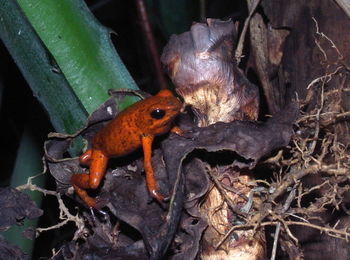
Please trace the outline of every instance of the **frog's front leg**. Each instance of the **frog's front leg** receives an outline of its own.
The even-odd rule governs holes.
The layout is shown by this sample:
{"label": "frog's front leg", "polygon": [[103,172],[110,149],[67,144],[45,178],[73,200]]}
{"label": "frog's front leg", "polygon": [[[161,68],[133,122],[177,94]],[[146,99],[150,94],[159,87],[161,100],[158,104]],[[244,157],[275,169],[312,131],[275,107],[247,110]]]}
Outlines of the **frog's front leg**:
{"label": "frog's front leg", "polygon": [[107,167],[108,157],[104,155],[103,151],[95,150],[89,150],[80,157],[80,162],[89,165],[89,173],[87,174],[81,173],[72,175],[71,179],[71,183],[75,191],[82,200],[90,207],[96,207],[96,200],[87,194],[86,189],[96,189],[99,185],[102,179],[105,174],[106,168]]}
{"label": "frog's front leg", "polygon": [[144,166],[146,177],[146,181],[147,187],[151,196],[156,199],[160,202],[162,202],[166,199],[157,191],[157,182],[155,178],[151,160],[152,154],[152,145],[154,137],[155,136],[148,135],[144,135],[146,136],[142,136],[142,144],[144,155]]}

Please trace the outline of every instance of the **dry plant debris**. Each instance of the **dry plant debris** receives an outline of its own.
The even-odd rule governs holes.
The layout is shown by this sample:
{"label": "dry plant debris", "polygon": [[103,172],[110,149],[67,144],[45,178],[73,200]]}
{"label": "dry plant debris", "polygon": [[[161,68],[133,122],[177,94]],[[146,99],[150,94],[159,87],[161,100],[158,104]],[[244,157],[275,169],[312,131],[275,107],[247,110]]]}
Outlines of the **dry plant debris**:
{"label": "dry plant debris", "polygon": [[[274,236],[271,253],[271,259],[276,259],[278,245],[286,252],[290,259],[300,259],[305,256],[295,231],[296,226],[314,229],[331,237],[343,240],[348,242],[350,237],[350,221],[346,216],[350,214],[348,197],[350,190],[350,152],[348,144],[343,141],[349,139],[349,127],[348,123],[350,111],[344,111],[341,104],[343,95],[348,95],[350,90],[349,86],[350,72],[343,62],[343,57],[332,40],[318,30],[316,19],[316,28],[315,42],[324,58],[324,65],[328,73],[315,79],[307,86],[308,92],[305,100],[299,100],[301,115],[295,125],[295,133],[292,138],[290,145],[280,150],[272,157],[259,164],[273,173],[273,177],[265,180],[257,180],[252,185],[256,195],[263,199],[259,205],[253,204],[249,213],[244,216],[244,224],[234,224],[221,242],[216,245],[218,249],[225,240],[231,238],[235,231],[240,230],[252,229],[256,230],[262,227],[275,226]],[[338,63],[329,65],[327,55],[328,51],[321,42],[325,40],[338,55]],[[322,218],[326,212],[333,213],[337,212],[340,216],[333,225]],[[222,194],[236,192],[216,183]],[[210,176],[217,170],[211,169]],[[341,83],[337,87],[333,87],[337,82]],[[222,196],[227,201],[228,196]]]}
{"label": "dry plant debris", "polygon": [[[165,167],[175,175],[170,177],[172,183],[164,183],[166,191],[175,185],[169,214],[156,204],[147,204],[143,178],[138,177],[142,168],[138,159],[117,171],[109,171],[107,184],[101,189],[114,200],[108,205],[115,216],[133,226],[142,234],[143,239],[134,241],[119,232],[119,221],[114,226],[108,221],[101,221],[84,212],[86,221],[79,215],[71,215],[61,199],[60,192],[69,195],[69,175],[80,168],[76,158],[57,160],[47,151],[48,158],[51,164],[51,173],[56,178],[59,192],[47,191],[32,184],[31,179],[19,189],[30,189],[56,196],[59,202],[62,222],[52,227],[40,228],[38,232],[60,227],[70,221],[74,221],[78,229],[72,242],[63,246],[52,259],[59,259],[73,255],[80,257],[93,254],[110,246],[109,255],[114,257],[131,256],[147,259],[147,251],[156,258],[161,256],[173,238],[171,249],[174,257],[186,257],[193,260],[199,249],[199,241],[202,233],[206,226],[198,214],[197,205],[210,187],[216,185],[230,209],[237,217],[223,239],[216,246],[217,250],[228,239],[234,240],[236,230],[257,230],[262,227],[271,226],[275,227],[271,258],[276,259],[278,244],[293,259],[303,258],[303,253],[293,227],[298,226],[311,228],[335,238],[348,241],[350,235],[349,224],[341,219],[332,225],[322,222],[320,215],[326,211],[342,211],[345,215],[349,215],[348,203],[343,199],[349,196],[350,156],[349,147],[343,141],[344,137],[338,129],[339,125],[346,129],[350,111],[341,111],[340,100],[342,95],[349,92],[349,69],[341,63],[342,56],[339,51],[339,64],[327,64],[327,53],[317,39],[316,41],[325,58],[325,64],[330,72],[312,81],[308,86],[309,92],[304,100],[299,100],[301,116],[296,122],[291,142],[273,156],[258,163],[262,156],[267,156],[271,150],[282,146],[289,139],[290,125],[286,125],[284,130],[288,135],[280,138],[280,144],[270,147],[265,151],[254,147],[249,151],[237,149],[238,142],[229,137],[228,132],[241,129],[242,133],[249,131],[270,131],[269,123],[260,125],[247,122],[221,123],[204,128],[192,130],[192,139],[171,136],[163,141],[162,150],[155,151],[156,167],[160,168],[161,178],[165,173]],[[218,175],[219,168],[210,166],[194,156],[185,157],[195,149],[205,149],[211,152],[218,152],[225,148],[243,154],[246,160],[237,164],[254,168],[258,162],[256,172],[261,168],[273,172],[273,176],[243,184],[251,187],[252,192],[247,196],[217,180],[224,177]],[[165,243],[155,241],[151,236],[155,232],[147,229],[154,227],[153,218],[158,221],[159,217],[165,221],[160,224],[160,231],[170,227],[172,233],[160,234],[159,239],[164,239]],[[46,148],[62,155],[68,147],[66,140],[60,141],[54,140]],[[91,123],[90,131],[84,132],[86,139],[100,126],[95,122],[107,120],[105,115]],[[242,203],[238,207],[230,203],[228,193],[240,196]],[[141,195],[135,198],[134,203],[125,203],[135,187]],[[137,218],[142,216],[147,209],[150,213],[150,221],[141,221]],[[331,88],[329,83],[335,80],[342,83],[336,88]],[[183,183],[181,167],[185,168],[186,184]],[[183,145],[183,149],[174,156],[174,148]],[[82,238],[85,242],[78,247],[74,241]],[[324,35],[317,30],[317,37],[328,40]],[[124,185],[124,191],[115,191],[120,185]],[[254,201],[255,195],[260,197],[259,204]],[[192,175],[196,171],[200,172],[200,176]],[[175,235],[175,230],[178,224],[180,228]],[[283,121],[274,120],[277,125]],[[104,108],[112,106],[109,102]],[[199,178],[204,183],[199,184]],[[213,181],[209,184],[208,179]]]}

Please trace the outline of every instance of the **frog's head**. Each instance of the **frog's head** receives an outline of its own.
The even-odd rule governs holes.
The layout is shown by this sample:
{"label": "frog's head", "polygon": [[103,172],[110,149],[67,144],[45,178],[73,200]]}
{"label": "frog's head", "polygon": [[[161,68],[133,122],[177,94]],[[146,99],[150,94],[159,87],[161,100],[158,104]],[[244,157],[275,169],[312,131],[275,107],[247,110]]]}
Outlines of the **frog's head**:
{"label": "frog's head", "polygon": [[182,108],[182,103],[174,96],[170,90],[165,89],[160,91],[157,95],[153,96],[142,101],[140,103],[143,107],[142,111],[144,111],[140,115],[140,126],[145,130],[145,134],[158,135],[165,133],[172,127],[172,123],[175,118],[180,112]]}

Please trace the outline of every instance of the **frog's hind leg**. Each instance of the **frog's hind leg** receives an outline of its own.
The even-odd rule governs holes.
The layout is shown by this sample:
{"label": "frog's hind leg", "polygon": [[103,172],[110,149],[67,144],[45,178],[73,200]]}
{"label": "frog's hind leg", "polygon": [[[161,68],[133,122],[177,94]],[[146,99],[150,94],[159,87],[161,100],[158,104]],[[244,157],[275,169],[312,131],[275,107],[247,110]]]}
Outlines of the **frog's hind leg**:
{"label": "frog's hind leg", "polygon": [[71,178],[71,183],[75,191],[78,195],[84,202],[87,206],[91,207],[95,207],[96,206],[96,202],[94,198],[90,197],[87,193],[85,189],[89,189],[89,174],[74,174]]}
{"label": "frog's hind leg", "polygon": [[96,207],[96,200],[88,195],[85,189],[96,189],[99,185],[104,175],[107,166],[108,158],[100,151],[90,151],[89,154],[84,153],[79,160],[82,162],[90,165],[89,174],[80,173],[72,175],[71,179],[71,183],[75,191],[82,200],[90,207]]}

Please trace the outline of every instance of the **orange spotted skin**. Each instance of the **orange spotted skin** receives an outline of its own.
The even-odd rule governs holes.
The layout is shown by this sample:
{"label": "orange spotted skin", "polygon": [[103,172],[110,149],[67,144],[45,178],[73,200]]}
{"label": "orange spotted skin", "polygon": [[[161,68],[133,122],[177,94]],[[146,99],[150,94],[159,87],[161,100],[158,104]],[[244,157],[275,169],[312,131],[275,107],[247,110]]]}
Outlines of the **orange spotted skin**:
{"label": "orange spotted skin", "polygon": [[[144,167],[146,175],[146,183],[151,196],[159,201],[163,201],[164,197],[157,191],[157,186],[151,162],[152,148],[152,144],[155,136],[167,133],[172,129],[174,119],[180,112],[182,105],[180,101],[168,90],[161,90],[157,95],[147,98],[136,103],[124,110],[95,135],[92,142],[92,148],[88,150],[80,156],[80,162],[89,166],[89,174],[74,174],[71,178],[71,182],[76,192],[85,203],[90,207],[96,207],[96,200],[87,194],[86,189],[96,189],[104,176],[109,158],[114,157],[121,157],[129,154],[142,146],[144,154]],[[179,129],[175,127],[174,132],[179,133]]]}

